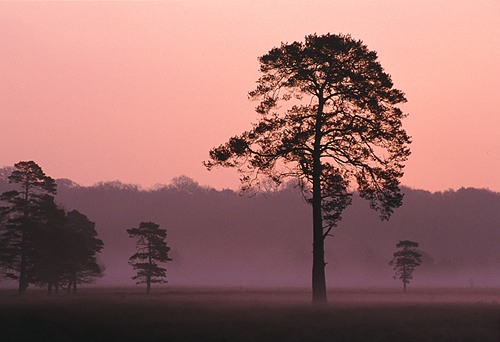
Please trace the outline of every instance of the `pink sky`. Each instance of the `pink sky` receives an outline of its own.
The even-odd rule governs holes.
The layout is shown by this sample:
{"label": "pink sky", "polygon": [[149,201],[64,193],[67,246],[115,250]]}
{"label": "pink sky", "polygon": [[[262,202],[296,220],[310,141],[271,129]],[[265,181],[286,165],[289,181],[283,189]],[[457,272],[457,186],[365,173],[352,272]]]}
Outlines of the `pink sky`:
{"label": "pink sky", "polygon": [[302,40],[306,34],[349,33],[378,52],[382,66],[392,75],[396,87],[405,92],[409,101],[403,109],[410,114],[404,125],[414,141],[402,184],[432,191],[471,186],[500,190],[500,0],[406,1],[401,0],[315,1],[271,0],[263,1],[177,1],[124,3],[97,2],[0,2],[0,166],[12,165],[21,160],[35,160],[53,178],[69,178],[83,185],[115,180],[147,186],[168,182],[174,177],[184,174],[204,184],[220,188],[237,188],[238,176],[235,170],[206,171],[201,162],[207,158],[209,149],[246,130],[258,118],[246,96],[259,76],[257,58],[282,41]]}

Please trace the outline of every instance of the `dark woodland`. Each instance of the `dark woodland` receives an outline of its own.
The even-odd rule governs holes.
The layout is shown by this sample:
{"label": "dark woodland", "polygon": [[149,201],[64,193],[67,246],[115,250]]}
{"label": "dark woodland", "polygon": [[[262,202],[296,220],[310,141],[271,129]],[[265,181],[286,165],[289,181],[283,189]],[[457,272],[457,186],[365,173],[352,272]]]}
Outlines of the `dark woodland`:
{"label": "dark woodland", "polygon": [[[309,291],[294,288],[308,288],[311,251],[309,228],[310,214],[309,206],[293,186],[252,197],[243,197],[231,190],[220,191],[199,185],[188,177],[179,177],[170,184],[153,190],[142,190],[138,187],[117,182],[103,183],[90,187],[80,186],[66,179],[58,179],[58,200],[68,210],[78,208],[89,216],[105,246],[98,258],[106,267],[104,277],[82,290],[77,297],[63,296],[47,301],[45,296],[29,289],[29,300],[20,301],[8,291],[17,284],[3,279],[0,284],[6,288],[0,292],[0,326],[2,339],[13,341],[49,340],[54,341],[129,340],[214,341],[231,340],[250,341],[303,340],[338,341],[496,341],[498,337],[499,297],[496,289],[500,282],[499,221],[500,194],[480,189],[465,189],[437,193],[403,188],[407,205],[398,210],[391,221],[379,221],[366,202],[354,196],[353,201],[326,246],[330,286],[336,287],[328,306],[321,310],[311,310]],[[144,299],[141,289],[122,287],[132,284],[133,271],[127,262],[136,247],[122,227],[134,226],[145,216],[168,227],[172,261],[168,266],[168,285]],[[423,263],[412,283],[412,289],[402,298],[396,296],[400,289],[379,287],[396,286],[391,268],[387,264],[393,255],[395,242],[406,238],[421,242]],[[4,177],[0,182],[0,192],[9,189]]]}
{"label": "dark woodland", "polygon": [[[231,340],[250,341],[302,340],[404,341],[495,341],[498,336],[498,296],[500,253],[497,247],[500,194],[482,189],[465,189],[436,193],[402,188],[407,204],[398,210],[391,221],[379,221],[366,202],[356,196],[326,246],[329,276],[334,290],[330,305],[319,310],[310,307],[309,280],[305,275],[310,268],[311,247],[307,228],[311,213],[308,206],[292,183],[249,198],[230,190],[220,191],[199,185],[192,179],[181,175],[170,184],[147,190],[120,182],[102,183],[89,187],[81,186],[67,179],[57,179],[57,203],[91,227],[95,221],[95,231],[105,244],[97,260],[106,267],[103,277],[80,291],[78,296],[53,296],[50,301],[33,286],[28,290],[30,296],[21,301],[14,295],[15,281],[4,279],[0,282],[0,327],[2,339],[13,341],[45,340],[50,341],[130,340],[213,341]],[[122,227],[133,226],[146,217],[168,227],[171,262],[168,266],[168,286],[154,291],[145,299],[141,290],[123,286],[132,283],[133,270],[127,262],[136,247]],[[402,298],[397,296],[391,269],[387,264],[394,251],[394,243],[406,238],[421,242],[423,262],[412,282],[412,289]],[[12,189],[5,176],[13,170],[0,169],[0,192]],[[72,208],[80,209],[88,219],[75,213]]]}
{"label": "dark woodland", "polygon": [[[310,208],[293,185],[251,197],[229,190],[220,191],[199,185],[188,177],[179,177],[170,184],[153,190],[142,190],[138,187],[117,182],[101,183],[91,187],[80,186],[67,179],[57,179],[58,188],[57,201],[68,210],[76,208],[96,224],[95,228],[105,247],[98,256],[105,269],[104,277],[98,280],[96,286],[132,284],[133,269],[127,264],[135,249],[134,243],[122,228],[132,227],[146,218],[168,228],[170,249],[169,256],[174,260],[168,264],[168,280],[170,285],[211,286],[281,286],[285,287],[308,286],[312,246],[308,227],[311,217]],[[394,252],[394,245],[401,240],[419,241],[423,254],[418,276],[413,281],[414,286],[497,286],[500,282],[500,250],[497,243],[500,239],[500,194],[484,189],[462,189],[437,193],[403,188],[406,204],[398,210],[390,221],[380,221],[368,205],[356,196],[326,244],[327,271],[332,280],[329,286],[395,286],[392,269],[388,264]],[[11,186],[4,177],[0,182],[0,193],[9,190]],[[13,286],[3,278],[0,285]]]}

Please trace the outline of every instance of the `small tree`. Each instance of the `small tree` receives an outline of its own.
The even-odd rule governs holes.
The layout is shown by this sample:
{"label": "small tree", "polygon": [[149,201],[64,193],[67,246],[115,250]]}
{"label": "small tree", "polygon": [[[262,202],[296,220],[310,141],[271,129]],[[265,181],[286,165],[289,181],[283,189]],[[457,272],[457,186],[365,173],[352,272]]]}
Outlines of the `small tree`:
{"label": "small tree", "polygon": [[165,283],[166,273],[166,269],[158,265],[158,263],[164,263],[171,260],[168,255],[170,249],[167,245],[166,240],[166,229],[162,229],[158,224],[151,222],[141,222],[138,228],[127,229],[130,238],[137,238],[136,245],[137,252],[129,258],[129,264],[138,272],[132,279],[137,280],[137,284],[145,283],[147,286],[146,292],[150,293],[151,283]]}
{"label": "small tree", "polygon": [[415,250],[420,246],[417,242],[407,240],[403,240],[396,244],[396,247],[400,249],[393,254],[393,260],[389,263],[395,271],[394,279],[401,279],[403,283],[403,289],[405,293],[407,285],[413,277],[412,276],[414,269],[422,263],[421,259],[422,255],[419,251]]}

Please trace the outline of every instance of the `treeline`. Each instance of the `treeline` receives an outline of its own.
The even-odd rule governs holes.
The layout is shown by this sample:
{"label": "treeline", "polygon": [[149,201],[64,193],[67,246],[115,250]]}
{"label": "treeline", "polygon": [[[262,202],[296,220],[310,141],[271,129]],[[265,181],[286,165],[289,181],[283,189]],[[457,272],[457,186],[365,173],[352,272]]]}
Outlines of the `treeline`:
{"label": "treeline", "polygon": [[[169,283],[175,285],[204,286],[309,286],[311,262],[311,236],[310,232],[311,208],[292,184],[252,196],[241,196],[233,190],[218,190],[200,185],[192,179],[182,176],[172,180],[170,184],[149,189],[118,182],[101,183],[90,187],[79,186],[69,180],[59,181],[59,199],[69,207],[82,209],[97,225],[98,231],[106,246],[100,257],[107,267],[105,277],[99,280],[99,284],[113,285],[127,283],[133,274],[127,262],[135,247],[123,232],[122,227],[131,227],[140,221],[151,220],[169,228],[172,261],[169,267]],[[444,285],[461,286],[470,284],[491,286],[500,284],[500,228],[500,194],[484,189],[463,189],[435,193],[404,188],[404,205],[395,211],[391,220],[381,222],[365,201],[354,196],[352,205],[346,210],[342,220],[333,232],[334,238],[327,238],[326,259],[328,265],[326,269],[332,286],[379,286],[398,285],[392,279],[393,273],[388,263],[392,258],[395,244],[401,240],[419,241],[423,253],[423,262],[414,281],[415,285]]]}
{"label": "treeline", "polygon": [[[309,286],[309,273],[311,265],[310,207],[292,184],[254,196],[241,196],[233,190],[217,190],[204,186],[185,176],[174,178],[170,184],[149,189],[118,182],[108,182],[82,187],[68,179],[58,179],[57,201],[66,208],[79,210],[96,224],[96,229],[105,245],[98,257],[106,269],[104,275],[97,283],[101,285],[128,285],[135,274],[128,262],[136,247],[126,233],[124,228],[136,227],[139,221],[152,221],[168,227],[171,263],[168,269],[169,284],[198,286],[215,285],[240,286]],[[375,214],[369,210],[367,203],[354,196],[352,206],[347,209],[338,227],[332,232],[335,237],[327,239],[326,258],[328,265],[326,269],[332,286],[377,286],[398,285],[392,278],[394,273],[388,263],[392,258],[395,244],[401,240],[419,241],[423,262],[413,281],[415,285],[496,286],[500,284],[500,226],[500,193],[482,189],[463,189],[435,193],[404,188],[404,205],[395,211],[391,220],[380,222]],[[13,186],[6,181],[13,168],[0,169],[0,193],[8,190]]]}

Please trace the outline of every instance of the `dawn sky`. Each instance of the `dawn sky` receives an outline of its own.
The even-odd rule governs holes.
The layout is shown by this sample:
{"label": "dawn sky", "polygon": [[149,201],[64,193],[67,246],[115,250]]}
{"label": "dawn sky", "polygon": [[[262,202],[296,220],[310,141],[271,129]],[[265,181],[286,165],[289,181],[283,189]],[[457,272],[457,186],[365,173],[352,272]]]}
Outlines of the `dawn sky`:
{"label": "dawn sky", "polygon": [[158,2],[0,2],[0,166],[12,165],[21,160],[35,160],[51,177],[71,179],[83,185],[115,180],[147,186],[168,182],[174,177],[184,174],[204,184],[220,188],[238,188],[238,175],[234,169],[206,171],[201,162],[207,159],[209,149],[250,128],[257,119],[252,102],[246,98],[259,76],[257,58],[282,42],[302,40],[306,34],[347,33],[367,44],[369,49],[377,51],[382,65],[392,77],[396,88],[403,90],[409,100],[402,108],[410,116],[403,122],[413,141],[402,184],[416,188],[435,191],[464,187],[477,187],[500,191],[500,0],[410,1],[403,0],[313,1],[278,0],[258,1],[213,1],[179,0]]}

